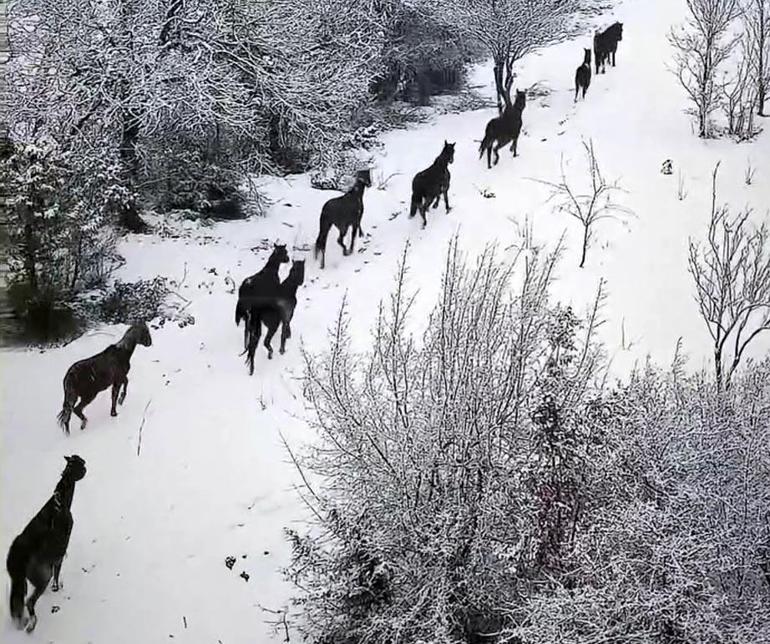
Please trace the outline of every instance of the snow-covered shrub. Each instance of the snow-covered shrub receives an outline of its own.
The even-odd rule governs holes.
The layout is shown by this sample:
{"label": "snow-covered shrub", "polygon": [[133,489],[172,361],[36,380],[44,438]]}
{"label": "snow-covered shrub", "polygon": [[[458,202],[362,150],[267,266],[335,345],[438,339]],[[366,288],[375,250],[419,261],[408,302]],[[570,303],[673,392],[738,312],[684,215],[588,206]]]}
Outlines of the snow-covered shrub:
{"label": "snow-covered shrub", "polygon": [[556,257],[531,248],[505,263],[488,250],[473,264],[461,257],[453,245],[447,259],[441,296],[420,342],[408,331],[413,298],[407,291],[406,266],[402,266],[395,292],[380,312],[371,350],[360,356],[350,349],[347,314],[342,310],[328,355],[307,358],[306,394],[314,411],[321,442],[301,462],[308,475],[318,519],[316,536],[290,533],[295,555],[288,574],[302,588],[303,625],[313,642],[466,642],[513,625],[511,607],[519,604],[523,585],[565,576],[562,551],[568,549],[578,520],[586,447],[572,420],[589,399],[601,354],[591,339],[597,322],[595,315],[582,323],[567,309],[550,309],[546,298]]}
{"label": "snow-covered shrub", "polygon": [[2,165],[2,177],[9,195],[9,262],[14,290],[14,305],[18,313],[34,326],[35,311],[44,312],[47,318],[51,311],[72,300],[78,292],[103,283],[121,260],[115,252],[115,238],[108,225],[117,215],[128,197],[120,182],[118,165],[108,152],[83,154],[64,150],[52,139],[43,138],[31,143],[17,144],[12,155]]}
{"label": "snow-covered shrub", "polygon": [[593,411],[580,421],[594,438],[582,477],[584,497],[574,543],[564,559],[570,573],[570,584],[551,583],[526,596],[519,610],[520,626],[505,633],[500,641],[510,641],[513,635],[530,644],[549,644],[556,641],[585,644],[601,641],[648,642],[652,644],[723,642],[742,644],[770,641],[770,550],[770,458],[765,447],[770,437],[770,364],[765,362],[736,383],[728,395],[718,393],[712,381],[700,375],[687,376],[679,357],[669,372],[648,367],[598,401]]}
{"label": "snow-covered shrub", "polygon": [[112,324],[130,324],[138,320],[146,321],[157,320],[161,326],[167,321],[177,321],[182,327],[195,322],[193,316],[185,312],[185,307],[179,296],[175,296],[167,279],[160,276],[151,279],[128,282],[117,280],[109,286],[84,294],[74,307],[82,317],[92,322],[100,322]]}
{"label": "snow-covered shrub", "polygon": [[608,363],[593,339],[602,298],[583,320],[568,308],[548,306],[547,295],[555,258],[529,249],[507,264],[486,253],[472,266],[451,249],[438,301],[421,340],[409,333],[413,303],[402,266],[394,295],[381,309],[371,349],[361,354],[351,350],[348,316],[343,308],[325,356],[307,356],[306,394],[320,439],[302,455],[292,454],[305,479],[305,499],[316,517],[310,534],[288,531],[294,554],[287,572],[298,588],[299,628],[312,644],[405,643],[594,644],[601,641],[645,642],[651,644],[749,643],[770,640],[770,394],[770,360],[735,378],[730,391],[720,391],[706,374],[688,375],[680,353],[668,371],[647,367],[610,389],[600,379]]}

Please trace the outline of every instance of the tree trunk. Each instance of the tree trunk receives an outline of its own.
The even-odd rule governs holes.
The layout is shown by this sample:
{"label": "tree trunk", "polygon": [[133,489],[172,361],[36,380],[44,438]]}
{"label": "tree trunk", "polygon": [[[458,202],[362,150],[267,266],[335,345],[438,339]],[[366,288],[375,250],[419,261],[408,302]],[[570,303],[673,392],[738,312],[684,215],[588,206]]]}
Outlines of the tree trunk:
{"label": "tree trunk", "polygon": [[494,69],[493,69],[495,84],[497,99],[498,113],[502,114],[504,106],[504,99],[505,95],[503,75],[504,73],[504,62],[501,56],[495,54],[494,61]]}
{"label": "tree trunk", "polygon": [[587,246],[589,238],[589,226],[584,224],[584,231],[582,248],[582,252],[581,261],[578,267],[583,269],[586,258],[587,250]]}

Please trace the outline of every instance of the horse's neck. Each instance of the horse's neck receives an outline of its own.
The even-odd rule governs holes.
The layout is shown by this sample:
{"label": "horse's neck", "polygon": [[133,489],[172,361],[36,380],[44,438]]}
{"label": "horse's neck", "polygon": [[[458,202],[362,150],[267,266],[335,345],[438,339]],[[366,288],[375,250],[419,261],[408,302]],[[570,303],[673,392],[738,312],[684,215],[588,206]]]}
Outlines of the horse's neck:
{"label": "horse's neck", "polygon": [[298,276],[289,275],[282,285],[284,293],[291,297],[295,297],[298,289],[300,285],[300,280]]}
{"label": "horse's neck", "polygon": [[444,169],[448,166],[448,157],[442,152],[435,160],[433,166]]}
{"label": "horse's neck", "polygon": [[358,202],[362,200],[365,187],[364,183],[358,180],[355,185],[351,188],[348,194],[353,195]]}
{"label": "horse's neck", "polygon": [[281,264],[280,260],[276,257],[271,256],[269,259],[262,272],[264,273],[277,275]]}
{"label": "horse's neck", "polygon": [[56,487],[53,495],[54,505],[58,512],[63,509],[70,510],[74,494],[75,481],[62,477]]}
{"label": "horse's neck", "polygon": [[126,353],[129,359],[132,355],[136,347],[137,341],[133,329],[129,329],[124,335],[120,341],[114,345],[118,349]]}

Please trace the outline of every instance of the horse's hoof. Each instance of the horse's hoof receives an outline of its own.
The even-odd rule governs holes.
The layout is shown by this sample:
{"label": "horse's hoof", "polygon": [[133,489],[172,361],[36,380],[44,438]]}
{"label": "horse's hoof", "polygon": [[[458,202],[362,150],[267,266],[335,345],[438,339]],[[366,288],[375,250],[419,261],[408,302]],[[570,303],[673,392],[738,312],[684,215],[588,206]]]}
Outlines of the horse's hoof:
{"label": "horse's hoof", "polygon": [[59,591],[61,587],[61,583],[52,582],[51,588],[52,592],[57,592]]}
{"label": "horse's hoof", "polygon": [[284,355],[285,353],[285,349],[281,348],[279,351],[281,355]]}
{"label": "horse's hoof", "polygon": [[29,633],[33,632],[36,626],[37,620],[36,616],[30,616],[26,624],[25,629],[26,632]]}
{"label": "horse's hoof", "polygon": [[110,413],[111,417],[116,417],[118,415],[116,411],[112,410],[111,411]]}

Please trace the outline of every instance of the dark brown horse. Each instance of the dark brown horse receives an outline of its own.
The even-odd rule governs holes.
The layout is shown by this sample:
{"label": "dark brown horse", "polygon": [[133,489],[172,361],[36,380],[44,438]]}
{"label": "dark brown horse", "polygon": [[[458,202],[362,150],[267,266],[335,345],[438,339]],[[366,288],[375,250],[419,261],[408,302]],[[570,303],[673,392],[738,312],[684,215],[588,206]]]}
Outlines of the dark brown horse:
{"label": "dark brown horse", "polygon": [[574,101],[577,101],[579,89],[582,89],[582,96],[583,100],[590,85],[592,72],[591,71],[591,49],[584,49],[584,61],[577,69],[575,75],[575,94]]}
{"label": "dark brown horse", "polygon": [[63,380],[64,398],[62,409],[58,416],[59,426],[69,435],[69,424],[72,412],[81,419],[81,430],[86,427],[87,419],[83,413],[84,408],[93,401],[98,393],[112,386],[111,416],[117,416],[116,404],[122,405],[126,396],[128,381],[127,375],[130,369],[130,360],[137,345],[151,346],[152,340],[148,327],[143,321],[132,325],[125,333],[120,341],[108,347],[97,355],[74,363],[68,370]]}
{"label": "dark brown horse", "polygon": [[272,339],[280,324],[282,328],[280,348],[281,355],[285,352],[286,340],[291,337],[291,323],[297,303],[296,293],[299,287],[304,283],[305,267],[305,260],[296,260],[293,264],[289,274],[272,295],[254,299],[249,315],[249,339],[246,362],[249,368],[249,373],[253,375],[255,350],[259,342],[263,323],[267,328],[264,345],[268,352],[268,359],[272,359],[273,351],[271,344]]}
{"label": "dark brown horse", "polygon": [[[37,622],[35,611],[36,602],[46,589],[53,576],[52,591],[57,592],[60,587],[60,569],[67,550],[73,525],[71,507],[76,482],[82,479],[86,473],[85,461],[76,454],[65,458],[67,463],[52,496],[12,543],[7,558],[7,570],[11,578],[10,614],[19,629],[24,625],[24,607],[30,615],[25,625],[27,632],[33,632]],[[27,580],[34,586],[33,593],[26,600]]]}
{"label": "dark brown horse", "polygon": [[434,208],[438,207],[442,193],[443,195],[447,214],[450,209],[448,198],[448,193],[451,177],[448,167],[454,160],[455,143],[444,142],[444,146],[440,154],[434,161],[431,166],[415,175],[412,184],[412,192],[410,210],[410,217],[414,216],[419,209],[425,228],[427,222],[426,217],[427,211],[432,202]]}
{"label": "dark brown horse", "polygon": [[596,70],[596,74],[602,73],[606,73],[606,63],[609,59],[612,66],[615,67],[618,43],[622,41],[623,29],[623,23],[617,22],[602,32],[596,32],[594,38],[594,54]]}
{"label": "dark brown horse", "polygon": [[[365,189],[371,186],[370,170],[357,171],[355,185],[344,195],[331,199],[324,204],[320,217],[320,230],[316,241],[314,254],[316,259],[321,255],[321,268],[325,268],[325,252],[327,239],[329,231],[333,224],[339,230],[338,243],[342,248],[344,257],[353,253],[356,236],[363,234],[361,227],[361,220],[364,212],[363,197]],[[346,248],[344,241],[345,236],[349,228],[352,228],[351,236],[350,249]]]}
{"label": "dark brown horse", "polygon": [[495,166],[499,160],[499,149],[510,143],[513,156],[517,156],[517,142],[522,126],[522,113],[526,104],[526,93],[517,89],[515,102],[511,104],[510,99],[506,98],[506,107],[500,116],[489,121],[485,130],[485,135],[480,146],[480,159],[486,150],[487,156],[488,168],[492,168],[491,157],[493,150],[495,155]]}
{"label": "dark brown horse", "polygon": [[280,265],[290,261],[285,244],[276,244],[266,264],[260,271],[244,280],[239,289],[235,313],[235,321],[238,326],[241,319],[245,318],[244,333],[244,348],[246,348],[248,340],[248,322],[249,302],[250,298],[272,288],[277,287],[280,282],[279,273]]}

